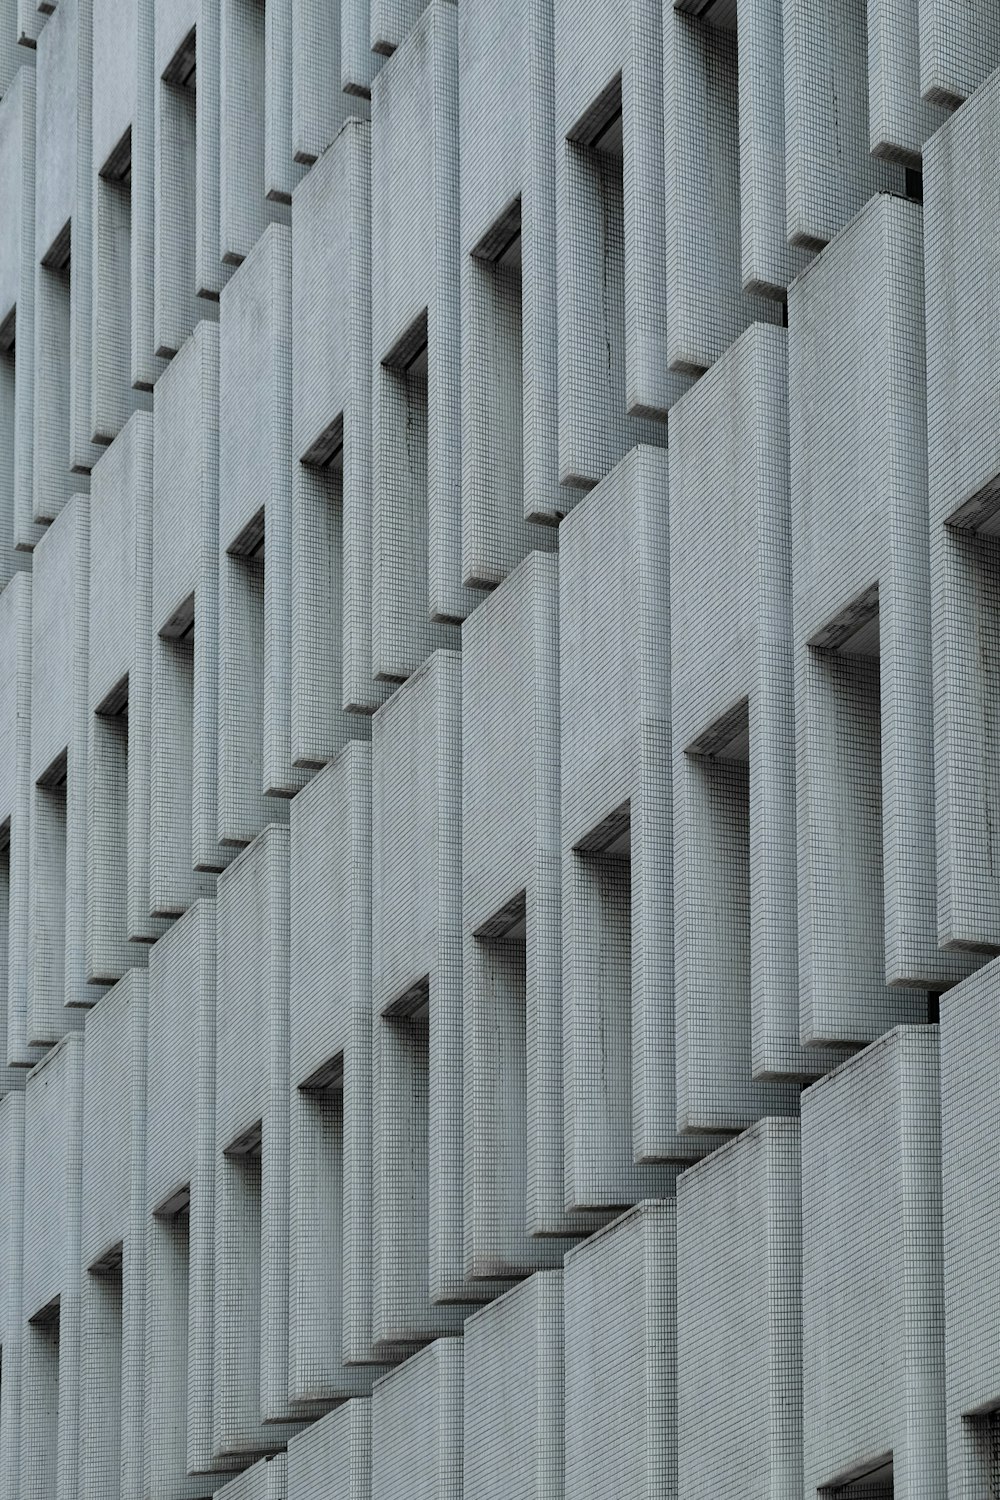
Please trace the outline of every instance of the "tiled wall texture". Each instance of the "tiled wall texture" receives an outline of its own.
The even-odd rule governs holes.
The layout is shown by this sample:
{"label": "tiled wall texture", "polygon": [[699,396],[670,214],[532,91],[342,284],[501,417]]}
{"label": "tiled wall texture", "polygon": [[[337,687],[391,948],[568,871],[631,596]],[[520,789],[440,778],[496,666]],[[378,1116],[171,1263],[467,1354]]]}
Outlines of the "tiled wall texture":
{"label": "tiled wall texture", "polygon": [[1000,1490],[1000,71],[998,0],[0,0],[0,1500],[991,1500]]}

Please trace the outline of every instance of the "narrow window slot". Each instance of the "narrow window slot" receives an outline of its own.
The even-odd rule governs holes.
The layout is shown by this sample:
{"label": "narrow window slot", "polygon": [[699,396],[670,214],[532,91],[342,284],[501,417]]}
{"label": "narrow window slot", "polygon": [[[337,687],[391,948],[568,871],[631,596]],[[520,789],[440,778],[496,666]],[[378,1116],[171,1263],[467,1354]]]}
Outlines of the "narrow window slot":
{"label": "narrow window slot", "polygon": [[156,917],[180,916],[194,898],[194,811],[195,631],[195,602],[193,593],[176,609],[159,631],[154,647],[153,674],[154,729],[151,746],[152,806],[150,894],[152,915]]}
{"label": "narrow window slot", "polygon": [[521,527],[524,509],[524,373],[523,354],[521,203],[516,200],[472,250],[468,272],[469,335],[473,345],[473,369],[469,375],[476,383],[476,399],[468,404],[470,431],[467,439],[471,460],[466,469],[467,487],[473,487],[479,532],[487,533],[475,551],[468,587],[495,588],[510,561],[504,554],[505,536]]}
{"label": "narrow window slot", "polygon": [[0,1070],[7,1059],[10,1014],[9,965],[10,921],[10,824],[9,819],[0,829]]}
{"label": "narrow window slot", "polygon": [[36,322],[35,339],[39,362],[35,385],[35,431],[34,520],[46,522],[54,520],[72,493],[74,485],[71,469],[69,433],[70,424],[71,316],[70,284],[71,222],[67,222],[42,258],[36,285]]}
{"label": "narrow window slot", "polygon": [[[682,887],[677,894],[678,1108],[688,1128],[706,1131],[743,1129],[753,1113],[752,1099],[747,1097],[752,1053],[751,988],[751,892],[749,715],[747,699],[743,699],[689,744],[676,772],[677,849],[683,865]],[[740,1060],[730,1069],[719,1057]]]}
{"label": "narrow window slot", "polygon": [[261,1394],[262,1195],[262,1121],[258,1121],[225,1149],[218,1165],[216,1284],[215,1302],[217,1339],[215,1353],[216,1443],[224,1453],[243,1453],[250,1438],[254,1443],[260,1426]]}
{"label": "narrow window slot", "polygon": [[293,1170],[297,1177],[291,1260],[293,1299],[291,1363],[294,1401],[324,1400],[334,1385],[343,1354],[344,1230],[344,1137],[343,1054],[337,1054],[299,1088],[294,1099],[293,1142]]}
{"label": "narrow window slot", "polygon": [[[298,583],[293,603],[293,639],[300,640],[305,632],[312,643],[309,652],[297,652],[293,667],[293,750],[296,765],[316,769],[326,763],[337,736],[333,724],[343,705],[347,648],[344,587],[344,508],[344,420],[341,412],[318,436],[299,463],[295,477],[294,568]],[[366,610],[360,627],[370,639],[370,610]]]}
{"label": "narrow window slot", "polygon": [[473,1082],[477,1120],[475,1163],[473,1241],[467,1253],[467,1272],[473,1279],[525,1274],[532,1268],[524,1263],[523,1239],[528,1224],[528,1160],[527,915],[524,891],[476,933],[468,1005],[476,1010],[469,1020],[475,1052]]}
{"label": "narrow window slot", "polygon": [[562,460],[562,483],[587,490],[597,484],[617,455],[628,449],[626,361],[624,176],[622,89],[619,75],[566,137],[569,223],[580,265],[570,290],[573,305],[567,333],[574,347],[574,382],[579,387],[573,405],[582,427],[572,446],[569,462]]}
{"label": "narrow window slot", "polygon": [[157,182],[158,204],[156,246],[155,311],[156,355],[171,359],[178,351],[200,317],[209,316],[209,308],[197,298],[196,241],[196,215],[190,210],[197,191],[197,30],[193,26],[162,73],[158,99]]}
{"label": "narrow window slot", "polygon": [[[380,1108],[379,1189],[377,1209],[376,1282],[384,1320],[388,1310],[426,1305],[429,1295],[429,1173],[430,1051],[429,987],[426,979],[404,994],[380,1020],[380,1082],[377,1102]],[[389,1328],[382,1327],[384,1342],[404,1342],[425,1338],[423,1327],[399,1326],[394,1314]]]}
{"label": "narrow window slot", "polygon": [[14,549],[15,531],[15,489],[16,405],[15,352],[16,310],[12,309],[9,314],[0,324],[0,586],[4,585],[17,567]]}
{"label": "narrow window slot", "polygon": [[91,774],[93,789],[91,853],[88,898],[93,919],[88,921],[88,981],[94,983],[115,983],[127,966],[128,923],[127,908],[128,875],[129,737],[129,680],[127,674],[111,688],[94,712]]}
{"label": "narrow window slot", "polygon": [[83,1339],[88,1352],[88,1385],[82,1394],[81,1447],[82,1466],[89,1492],[98,1493],[110,1500],[119,1500],[121,1472],[122,1366],[123,1304],[122,1247],[120,1243],[98,1262],[91,1266],[85,1290]]}
{"label": "narrow window slot", "polygon": [[428,329],[426,312],[407,331],[382,363],[380,384],[382,412],[381,481],[375,543],[376,607],[382,619],[387,646],[377,667],[377,678],[388,681],[403,681],[418,663],[410,661],[407,646],[414,630],[423,631],[429,618],[429,458]]}
{"label": "narrow window slot", "polygon": [[93,442],[109,446],[134,408],[131,375],[132,226],[131,181],[131,131],[129,127],[99,172],[96,197],[93,380]]}
{"label": "narrow window slot", "polygon": [[[37,820],[34,836],[36,855],[33,896],[34,928],[32,935],[33,999],[32,1009],[37,1023],[43,1013],[57,1015],[64,1002],[65,985],[66,876],[67,870],[67,754],[64,750],[37,781],[34,814]],[[47,1037],[29,1038],[29,1042],[53,1040]]]}
{"label": "narrow window slot", "polygon": [[221,604],[222,642],[222,669],[220,729],[220,843],[238,847],[249,843],[263,824],[266,592],[265,555],[265,512],[261,507],[227,548]]}
{"label": "narrow window slot", "polygon": [[55,1495],[57,1484],[59,1435],[60,1304],[57,1298],[28,1319],[23,1354],[21,1405],[21,1472],[32,1476],[38,1494]]}
{"label": "narrow window slot", "polygon": [[[149,1240],[148,1293],[148,1368],[150,1411],[161,1414],[147,1429],[146,1474],[162,1476],[165,1488],[168,1482],[181,1487],[187,1474],[189,1329],[190,1303],[190,1239],[191,1235],[190,1184],[180,1187],[154,1210]],[[206,1497],[212,1493],[206,1484]]]}
{"label": "narrow window slot", "polygon": [[588,1172],[595,1161],[604,1160],[608,1164],[574,1204],[576,1208],[626,1207],[604,1197],[621,1179],[609,1164],[633,1163],[633,1067],[631,817],[628,803],[614,810],[575,847],[574,900],[576,929],[586,934],[586,970],[578,997],[574,1070],[575,1110]]}

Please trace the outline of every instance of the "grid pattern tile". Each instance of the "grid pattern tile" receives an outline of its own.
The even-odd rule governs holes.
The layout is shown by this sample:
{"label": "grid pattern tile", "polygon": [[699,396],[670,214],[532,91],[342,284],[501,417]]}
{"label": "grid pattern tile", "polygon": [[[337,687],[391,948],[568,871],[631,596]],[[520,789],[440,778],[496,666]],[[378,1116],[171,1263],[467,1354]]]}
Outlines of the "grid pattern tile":
{"label": "grid pattern tile", "polygon": [[983,0],[0,0],[0,1500],[981,1500],[1000,1491],[996,1012],[1000,983],[1000,249],[1000,11]]}

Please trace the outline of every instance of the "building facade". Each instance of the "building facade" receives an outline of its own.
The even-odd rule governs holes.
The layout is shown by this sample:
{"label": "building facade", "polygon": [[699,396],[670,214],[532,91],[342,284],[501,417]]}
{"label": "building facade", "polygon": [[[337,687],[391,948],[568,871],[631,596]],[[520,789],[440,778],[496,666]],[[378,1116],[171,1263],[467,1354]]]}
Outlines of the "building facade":
{"label": "building facade", "polygon": [[1000,1488],[1000,74],[1000,6],[982,0],[0,0],[0,1500],[989,1500]]}

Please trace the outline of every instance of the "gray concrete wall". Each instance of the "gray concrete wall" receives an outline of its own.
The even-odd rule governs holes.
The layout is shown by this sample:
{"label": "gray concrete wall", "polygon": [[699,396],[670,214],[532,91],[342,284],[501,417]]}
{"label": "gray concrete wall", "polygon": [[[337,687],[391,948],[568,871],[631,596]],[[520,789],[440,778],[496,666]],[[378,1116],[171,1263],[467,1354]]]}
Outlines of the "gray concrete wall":
{"label": "gray concrete wall", "polygon": [[983,1500],[1000,1476],[994,1085],[1000,778],[997,135],[1000,26],[988,5],[949,0],[0,0],[0,1500],[866,1500]]}

